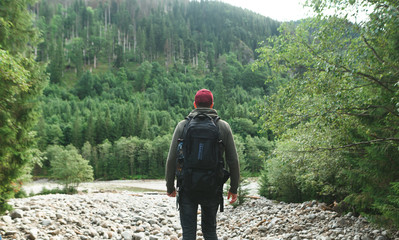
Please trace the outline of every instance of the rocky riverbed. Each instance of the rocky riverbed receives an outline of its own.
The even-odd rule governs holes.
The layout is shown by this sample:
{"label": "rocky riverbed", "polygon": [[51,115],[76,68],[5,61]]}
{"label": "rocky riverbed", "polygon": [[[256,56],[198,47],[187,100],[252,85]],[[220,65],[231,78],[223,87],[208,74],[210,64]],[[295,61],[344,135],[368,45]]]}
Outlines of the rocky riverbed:
{"label": "rocky riverbed", "polygon": [[[95,190],[75,195],[66,195],[58,194],[10,200],[10,204],[14,206],[14,210],[4,216],[0,217],[0,234],[3,239],[81,239],[147,239],[151,240],[162,239],[181,239],[181,229],[174,198],[170,198],[160,192],[135,192],[123,190]],[[288,239],[292,240],[307,239],[331,239],[378,240],[399,239],[399,233],[374,227],[363,217],[356,217],[349,214],[341,216],[335,212],[327,210],[325,205],[314,201],[297,204],[280,203],[263,198],[249,199],[241,206],[234,208],[225,202],[225,212],[218,214],[218,234],[220,239]],[[198,239],[202,239],[200,230],[198,230]],[[197,220],[200,224],[200,213]]]}

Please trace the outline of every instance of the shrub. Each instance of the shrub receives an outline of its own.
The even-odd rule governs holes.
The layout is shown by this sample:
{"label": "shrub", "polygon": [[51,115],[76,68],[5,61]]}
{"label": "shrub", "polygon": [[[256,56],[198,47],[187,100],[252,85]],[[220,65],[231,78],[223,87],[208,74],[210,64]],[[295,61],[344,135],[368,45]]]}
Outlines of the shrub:
{"label": "shrub", "polygon": [[65,189],[76,188],[81,182],[93,180],[93,168],[89,165],[89,161],[83,158],[78,152],[76,148],[70,145],[65,148],[58,146],[53,146],[49,147],[47,151],[51,166],[50,171],[53,178],[63,184]]}

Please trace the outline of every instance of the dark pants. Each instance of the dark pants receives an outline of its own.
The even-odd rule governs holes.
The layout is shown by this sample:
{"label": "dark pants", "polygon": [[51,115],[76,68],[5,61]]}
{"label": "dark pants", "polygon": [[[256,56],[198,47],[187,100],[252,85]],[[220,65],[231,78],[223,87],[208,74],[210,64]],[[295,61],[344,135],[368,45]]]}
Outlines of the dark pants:
{"label": "dark pants", "polygon": [[183,232],[183,240],[196,240],[197,221],[197,217],[198,205],[201,205],[201,226],[203,235],[205,240],[217,240],[216,227],[216,216],[218,209],[219,203],[217,195],[214,198],[202,199],[199,200],[190,198],[187,194],[182,193],[180,196],[180,219]]}

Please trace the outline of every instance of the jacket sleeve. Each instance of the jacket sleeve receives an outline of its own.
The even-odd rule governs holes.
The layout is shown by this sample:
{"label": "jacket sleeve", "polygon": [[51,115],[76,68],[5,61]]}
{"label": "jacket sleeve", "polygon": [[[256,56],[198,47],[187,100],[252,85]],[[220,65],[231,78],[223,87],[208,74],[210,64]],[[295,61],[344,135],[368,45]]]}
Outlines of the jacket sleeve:
{"label": "jacket sleeve", "polygon": [[165,172],[165,176],[167,191],[168,193],[172,193],[175,189],[174,182],[175,178],[176,160],[176,156],[177,142],[182,133],[184,125],[184,121],[181,121],[176,127],[174,131],[168,154]]}
{"label": "jacket sleeve", "polygon": [[225,156],[228,167],[229,165],[230,175],[230,190],[228,190],[232,193],[237,194],[237,190],[239,182],[240,174],[240,168],[239,163],[238,156],[234,140],[232,131],[228,123],[223,121],[224,123],[222,129],[223,127],[222,139],[224,143],[225,149]]}

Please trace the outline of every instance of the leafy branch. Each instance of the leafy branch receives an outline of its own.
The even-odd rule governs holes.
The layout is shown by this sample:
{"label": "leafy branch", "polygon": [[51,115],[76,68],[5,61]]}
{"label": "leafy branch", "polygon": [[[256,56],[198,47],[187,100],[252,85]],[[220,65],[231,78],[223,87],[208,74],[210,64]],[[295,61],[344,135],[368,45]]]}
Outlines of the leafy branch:
{"label": "leafy branch", "polygon": [[[308,48],[308,49],[313,55],[314,56],[324,62],[332,66],[334,66],[338,69],[342,69],[341,71],[344,73],[353,73],[363,77],[372,81],[376,83],[388,91],[392,93],[395,91],[391,89],[387,86],[379,79],[373,76],[366,73],[364,73],[360,71],[355,71],[351,70],[345,66],[332,63],[327,59],[319,55],[310,45],[303,41],[302,40],[302,44],[306,47]],[[326,70],[324,69],[319,69],[319,70],[324,72]]]}
{"label": "leafy branch", "polygon": [[295,151],[291,151],[289,152],[306,153],[311,153],[319,151],[332,151],[342,149],[350,148],[362,145],[369,145],[375,143],[387,142],[390,141],[399,142],[399,138],[394,138],[390,137],[392,138],[381,138],[367,141],[357,142],[341,146],[331,147],[320,147],[314,148],[311,150]]}

